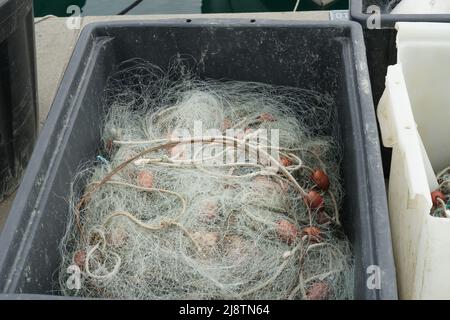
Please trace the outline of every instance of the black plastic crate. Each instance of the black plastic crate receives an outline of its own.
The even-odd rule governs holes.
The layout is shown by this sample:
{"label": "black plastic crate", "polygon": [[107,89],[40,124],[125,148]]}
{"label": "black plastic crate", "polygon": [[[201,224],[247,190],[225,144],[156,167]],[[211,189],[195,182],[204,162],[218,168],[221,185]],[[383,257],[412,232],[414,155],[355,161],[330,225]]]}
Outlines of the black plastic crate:
{"label": "black plastic crate", "polygon": [[[351,19],[360,23],[364,30],[364,38],[366,46],[366,50],[374,103],[376,107],[384,91],[385,85],[385,80],[388,66],[396,64],[397,55],[396,44],[396,37],[395,22],[450,22],[450,15],[446,14],[389,14],[388,9],[389,0],[350,0],[350,13]],[[368,13],[368,8],[373,5],[380,7],[380,29],[368,29],[367,21],[372,13]],[[385,176],[389,176],[390,169],[391,149],[382,147],[382,157]]]}
{"label": "black plastic crate", "polygon": [[[367,27],[367,19],[370,17],[371,13],[367,13],[368,7],[375,5],[379,7],[381,15],[381,28],[394,28],[396,22],[450,22],[450,14],[389,14],[388,10],[389,0],[350,0],[350,14],[353,20],[358,21],[363,27]],[[395,4],[401,1],[397,0]]]}
{"label": "black plastic crate", "polygon": [[38,119],[34,37],[33,1],[29,0],[8,0],[0,2],[0,201],[17,187],[33,150],[34,144],[37,137]]}
{"label": "black plastic crate", "polygon": [[[396,63],[396,37],[395,22],[450,22],[450,15],[446,14],[389,14],[388,9],[389,0],[350,0],[350,13],[351,19],[360,23],[364,30],[364,37],[366,44],[368,62],[375,105],[377,104],[384,90],[384,82],[388,66]],[[376,5],[381,9],[380,22],[381,29],[369,29],[367,22],[372,13],[367,13],[368,9],[371,5]]]}
{"label": "black plastic crate", "polygon": [[[375,116],[372,100],[361,27],[355,22],[309,22],[256,20],[199,20],[169,20],[154,22],[122,22],[93,24],[85,28],[81,35],[58,91],[29,166],[0,239],[0,292],[30,294],[57,294],[57,270],[61,260],[57,250],[64,232],[69,212],[68,201],[71,183],[79,165],[95,157],[100,146],[100,136],[104,111],[101,105],[101,93],[109,76],[122,61],[132,58],[141,58],[163,67],[167,66],[171,58],[177,54],[186,54],[201,62],[200,77],[263,82],[278,85],[294,86],[328,93],[335,99],[339,123],[336,135],[343,147],[342,177],[346,193],[342,213],[343,226],[352,243],[355,260],[355,297],[359,299],[397,299],[397,292],[386,197]],[[370,289],[367,285],[368,277],[372,275],[370,266],[378,266],[380,271],[381,289]]]}

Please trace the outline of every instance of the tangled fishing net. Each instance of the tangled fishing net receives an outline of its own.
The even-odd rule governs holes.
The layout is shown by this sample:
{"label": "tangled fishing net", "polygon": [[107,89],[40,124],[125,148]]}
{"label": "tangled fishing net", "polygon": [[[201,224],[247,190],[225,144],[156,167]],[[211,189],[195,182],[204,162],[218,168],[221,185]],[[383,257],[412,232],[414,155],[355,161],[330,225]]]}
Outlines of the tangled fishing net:
{"label": "tangled fishing net", "polygon": [[[339,211],[343,195],[339,175],[340,151],[330,134],[336,121],[331,97],[313,91],[250,82],[199,80],[195,73],[183,63],[172,63],[165,71],[147,62],[136,59],[123,63],[115,74],[109,79],[104,98],[108,112],[103,131],[103,150],[94,163],[81,170],[73,186],[71,219],[61,247],[63,261],[60,272],[60,284],[63,294],[93,297],[139,299],[352,299],[352,257],[348,241],[340,228]],[[77,265],[81,271],[81,290],[69,290],[66,285],[67,267]]]}
{"label": "tangled fishing net", "polygon": [[431,211],[431,215],[435,217],[442,218],[450,218],[450,167],[448,167],[443,170],[437,175],[437,180],[439,184],[439,188],[431,193],[432,200],[433,204]]}
{"label": "tangled fishing net", "polygon": [[394,14],[450,14],[450,1],[446,0],[388,0],[385,8],[382,8],[382,12]]}
{"label": "tangled fishing net", "polygon": [[371,9],[373,9],[375,5],[377,7],[381,14],[387,14],[391,13],[391,11],[395,9],[402,0],[386,0],[382,1],[376,0],[363,0],[363,9],[364,13],[368,13],[371,14],[375,12]]}

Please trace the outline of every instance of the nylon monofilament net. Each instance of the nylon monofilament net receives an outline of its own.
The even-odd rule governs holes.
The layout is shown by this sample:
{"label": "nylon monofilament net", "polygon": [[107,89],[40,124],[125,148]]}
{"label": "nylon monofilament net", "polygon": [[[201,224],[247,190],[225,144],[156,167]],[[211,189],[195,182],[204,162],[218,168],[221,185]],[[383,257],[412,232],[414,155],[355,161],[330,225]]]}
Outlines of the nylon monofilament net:
{"label": "nylon monofilament net", "polygon": [[433,204],[430,214],[435,217],[440,218],[450,218],[450,167],[448,167],[437,174],[436,178],[439,185],[439,188],[431,192],[431,196]]}
{"label": "nylon monofilament net", "polygon": [[[103,153],[92,163],[79,172],[75,181],[68,229],[61,245],[62,263],[60,273],[60,284],[63,294],[93,297],[139,299],[352,299],[352,257],[348,240],[341,230],[339,214],[343,193],[339,176],[340,149],[331,135],[336,122],[333,101],[329,96],[308,90],[248,82],[201,80],[182,62],[172,63],[165,71],[145,61],[135,59],[121,64],[119,70],[109,79],[104,100],[108,111],[103,131]],[[74,265],[81,271],[81,285],[79,290],[67,288],[67,268]]]}

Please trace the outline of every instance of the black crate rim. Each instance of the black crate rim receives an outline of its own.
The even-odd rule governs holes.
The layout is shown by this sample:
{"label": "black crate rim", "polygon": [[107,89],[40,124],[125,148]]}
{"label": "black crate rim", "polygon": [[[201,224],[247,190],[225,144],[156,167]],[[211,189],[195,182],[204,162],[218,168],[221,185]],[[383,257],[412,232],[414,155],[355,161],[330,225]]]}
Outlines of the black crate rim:
{"label": "black crate rim", "polygon": [[[446,23],[450,22],[450,15],[446,14],[381,14],[381,27],[390,29],[394,28],[397,22],[434,22],[439,23],[441,22]],[[350,0],[350,16],[352,20],[359,22],[364,29],[368,29],[366,24],[367,20],[371,15],[363,12],[363,0]]]}

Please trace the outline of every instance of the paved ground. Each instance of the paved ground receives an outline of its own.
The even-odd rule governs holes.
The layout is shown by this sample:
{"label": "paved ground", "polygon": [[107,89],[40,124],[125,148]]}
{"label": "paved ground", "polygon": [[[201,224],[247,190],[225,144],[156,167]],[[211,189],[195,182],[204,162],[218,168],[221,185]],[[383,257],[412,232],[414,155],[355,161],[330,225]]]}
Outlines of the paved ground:
{"label": "paved ground", "polygon": [[[69,60],[74,46],[79,35],[80,29],[69,29],[67,26],[67,19],[63,18],[49,17],[35,19],[36,33],[37,65],[38,81],[39,108],[40,112],[40,124],[43,125],[48,113],[54,96],[67,64]],[[92,22],[119,20],[148,20],[181,18],[179,19],[218,18],[266,19],[289,20],[329,20],[329,12],[325,11],[318,11],[316,12],[304,12],[262,13],[227,14],[161,15],[131,16],[113,16],[85,17],[81,19],[80,27]],[[0,230],[2,229],[13,201],[14,195],[0,203]]]}

